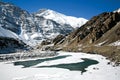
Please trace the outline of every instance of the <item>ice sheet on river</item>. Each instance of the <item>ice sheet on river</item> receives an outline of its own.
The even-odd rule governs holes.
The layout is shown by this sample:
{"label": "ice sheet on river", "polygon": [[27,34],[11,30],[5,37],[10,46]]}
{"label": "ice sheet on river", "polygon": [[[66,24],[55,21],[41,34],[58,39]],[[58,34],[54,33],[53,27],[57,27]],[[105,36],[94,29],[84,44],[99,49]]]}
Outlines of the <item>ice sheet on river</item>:
{"label": "ice sheet on river", "polygon": [[[108,65],[109,60],[106,60],[106,58],[100,55],[94,54],[79,53],[63,52],[59,52],[60,54],[58,56],[72,55],[65,58],[48,61],[45,61],[36,65],[29,67],[25,68],[24,69],[22,65],[16,66],[13,65],[13,63],[9,63],[3,62],[0,63],[0,80],[119,80],[120,78],[120,66],[114,67],[112,65]],[[93,65],[92,65],[85,69],[88,70],[85,73],[81,74],[81,71],[71,71],[68,69],[54,67],[50,68],[51,67],[41,68],[37,68],[35,67],[42,66],[48,66],[52,65],[65,64],[81,62],[84,61],[80,58],[87,58],[98,61],[100,63]]]}

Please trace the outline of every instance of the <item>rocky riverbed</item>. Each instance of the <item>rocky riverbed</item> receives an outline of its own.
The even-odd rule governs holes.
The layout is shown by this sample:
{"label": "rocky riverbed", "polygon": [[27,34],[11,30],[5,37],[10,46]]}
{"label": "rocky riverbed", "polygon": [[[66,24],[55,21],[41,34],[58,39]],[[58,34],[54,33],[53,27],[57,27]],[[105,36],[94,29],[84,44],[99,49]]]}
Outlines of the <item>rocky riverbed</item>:
{"label": "rocky riverbed", "polygon": [[42,57],[47,57],[54,56],[58,55],[58,53],[54,51],[43,51],[37,50],[33,50],[31,51],[27,51],[15,53],[9,54],[1,54],[0,57],[0,62],[5,61],[11,61],[24,59],[28,59]]}

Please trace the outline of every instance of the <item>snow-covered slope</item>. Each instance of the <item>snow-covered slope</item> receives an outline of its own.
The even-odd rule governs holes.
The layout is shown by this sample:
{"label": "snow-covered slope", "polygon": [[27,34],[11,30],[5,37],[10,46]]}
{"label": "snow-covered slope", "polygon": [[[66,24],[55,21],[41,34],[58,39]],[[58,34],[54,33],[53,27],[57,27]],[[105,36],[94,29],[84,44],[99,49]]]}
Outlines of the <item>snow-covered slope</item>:
{"label": "snow-covered slope", "polygon": [[0,26],[0,37],[5,37],[17,39],[18,37],[15,33],[9,30],[7,30],[3,28]]}
{"label": "snow-covered slope", "polygon": [[71,32],[72,30],[73,32],[73,27],[68,24],[60,24],[54,21],[49,19],[45,19],[44,17],[40,16],[40,17],[36,15],[34,15],[34,20],[39,28],[39,32],[41,32],[42,33],[44,38],[53,38],[60,34],[63,34],[64,35]]}
{"label": "snow-covered slope", "polygon": [[[35,27],[35,25],[32,20],[31,22],[28,18],[32,18],[31,13],[30,15],[27,11],[23,10],[20,8],[14,5],[8,3],[0,2],[0,23],[1,27],[0,25],[1,29],[0,27],[1,32],[1,36],[3,37],[16,38],[14,35],[18,36],[19,38],[20,39],[24,41],[24,42],[28,42],[27,41],[23,35],[25,34],[29,34],[28,33],[26,33],[31,31],[32,34],[32,30],[34,25]],[[21,38],[21,34],[23,34],[22,36]]]}
{"label": "snow-covered slope", "polygon": [[79,27],[86,23],[88,20],[87,20],[83,18],[78,18],[70,16],[67,16],[63,14],[57,12],[49,9],[44,10],[43,8],[42,10],[41,10],[34,14],[38,15],[36,16],[41,16],[47,19],[50,19],[57,22],[61,24],[68,24],[72,26],[74,28]]}

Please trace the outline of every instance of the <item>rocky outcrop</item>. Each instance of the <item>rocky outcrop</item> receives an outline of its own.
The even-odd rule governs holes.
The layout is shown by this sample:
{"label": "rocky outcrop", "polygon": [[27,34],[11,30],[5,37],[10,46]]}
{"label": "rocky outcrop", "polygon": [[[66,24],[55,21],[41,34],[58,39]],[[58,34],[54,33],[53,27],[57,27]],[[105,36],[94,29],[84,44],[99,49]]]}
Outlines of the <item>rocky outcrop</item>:
{"label": "rocky outcrop", "polygon": [[60,41],[65,38],[65,36],[63,35],[59,35],[53,39],[54,46],[55,45],[58,43],[63,43],[61,42]]}
{"label": "rocky outcrop", "polygon": [[45,40],[41,42],[41,46],[46,45],[48,45],[52,43],[52,40]]}

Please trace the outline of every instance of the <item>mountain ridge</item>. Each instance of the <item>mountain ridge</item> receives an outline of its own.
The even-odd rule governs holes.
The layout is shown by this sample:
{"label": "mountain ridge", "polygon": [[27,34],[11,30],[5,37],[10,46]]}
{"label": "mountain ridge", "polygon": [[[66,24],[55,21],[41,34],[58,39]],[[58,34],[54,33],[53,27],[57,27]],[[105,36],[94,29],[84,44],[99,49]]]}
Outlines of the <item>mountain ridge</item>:
{"label": "mountain ridge", "polygon": [[[67,16],[61,13],[59,13],[55,11],[48,9],[41,9],[43,10],[39,10],[36,14],[35,12],[36,15],[41,16],[47,19],[51,19],[55,21],[60,23],[61,24],[69,24],[75,28],[82,26],[82,24],[87,23],[85,22],[89,21],[83,18],[78,18],[71,16]],[[77,23],[73,23],[73,21],[75,22]]]}
{"label": "mountain ridge", "polygon": [[[53,19],[47,19],[43,16],[38,16],[37,13],[31,14],[28,12],[12,4],[1,2],[0,9],[0,23],[2,28],[9,30],[13,32],[18,35],[19,39],[23,40],[26,44],[33,46],[33,44],[36,45],[36,44],[41,42],[41,41],[49,38],[53,38],[60,34],[64,34],[65,35],[74,30],[73,26],[71,26],[71,25],[67,23],[63,23],[61,24]],[[55,16],[55,18],[60,16],[57,15],[58,14],[63,15],[63,14],[56,12],[52,10],[46,10],[49,11],[45,14],[49,14],[49,12],[54,12],[50,14],[52,15],[56,15],[58,16]],[[83,24],[85,23],[81,23],[81,25]],[[62,20],[57,19],[60,21]],[[43,10],[42,13],[44,12]]]}

